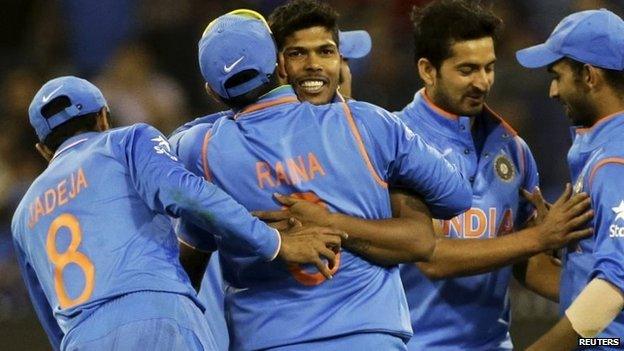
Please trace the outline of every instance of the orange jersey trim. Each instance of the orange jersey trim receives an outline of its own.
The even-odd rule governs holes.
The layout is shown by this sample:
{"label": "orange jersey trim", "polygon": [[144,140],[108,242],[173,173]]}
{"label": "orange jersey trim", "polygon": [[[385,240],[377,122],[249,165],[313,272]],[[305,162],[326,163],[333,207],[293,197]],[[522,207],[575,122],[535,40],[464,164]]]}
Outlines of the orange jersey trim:
{"label": "orange jersey trim", "polygon": [[202,156],[202,165],[205,179],[209,181],[213,180],[212,179],[208,163],[207,155],[209,142],[212,136],[211,130],[210,130],[206,132],[206,133],[203,141],[201,154]]}
{"label": "orange jersey trim", "polygon": [[346,102],[341,102],[345,116],[347,119],[350,129],[356,140],[358,147],[360,153],[365,162],[368,169],[374,179],[381,187],[386,188],[388,187],[388,184],[379,176],[375,170],[367,152],[364,145],[363,141],[355,123],[350,109]]}
{"label": "orange jersey trim", "polygon": [[429,107],[441,116],[452,120],[457,120],[460,116],[450,112],[449,112],[441,108],[434,103],[429,97],[425,89],[424,88],[420,91],[425,101]]}
{"label": "orange jersey trim", "polygon": [[296,96],[285,96],[287,97],[280,98],[273,100],[268,101],[254,104],[250,105],[239,112],[234,116],[235,120],[241,116],[242,114],[254,112],[263,109],[277,105],[288,103],[299,102]]}
{"label": "orange jersey trim", "polygon": [[590,176],[588,182],[590,188],[590,190],[592,185],[596,172],[601,168],[607,164],[612,163],[620,164],[624,165],[624,158],[614,157],[609,157],[611,158],[606,158],[601,160],[595,165],[590,173]]}

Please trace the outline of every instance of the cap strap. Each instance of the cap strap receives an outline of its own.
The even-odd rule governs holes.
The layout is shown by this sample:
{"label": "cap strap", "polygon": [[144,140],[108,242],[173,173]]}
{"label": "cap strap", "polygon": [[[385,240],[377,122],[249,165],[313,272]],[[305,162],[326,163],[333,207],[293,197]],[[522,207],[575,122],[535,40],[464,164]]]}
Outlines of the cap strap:
{"label": "cap strap", "polygon": [[62,124],[72,118],[78,115],[80,111],[75,105],[71,105],[58,113],[52,116],[46,120],[48,125],[50,129],[52,129]]}

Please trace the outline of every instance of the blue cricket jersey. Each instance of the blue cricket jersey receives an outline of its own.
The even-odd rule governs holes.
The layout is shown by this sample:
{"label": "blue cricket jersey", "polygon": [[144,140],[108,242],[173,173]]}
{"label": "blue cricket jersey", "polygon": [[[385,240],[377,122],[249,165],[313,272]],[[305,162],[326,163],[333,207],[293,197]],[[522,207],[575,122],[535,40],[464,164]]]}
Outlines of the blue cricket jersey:
{"label": "blue cricket jersey", "polygon": [[[624,188],[622,182],[624,175],[624,144],[622,137],[624,130],[624,113],[620,113],[603,119],[589,129],[577,129],[573,144],[568,154],[568,161],[575,192],[585,191],[590,195],[594,216],[590,224],[594,229],[594,235],[569,246],[565,250],[560,290],[560,309],[561,315],[566,310],[590,281],[595,278],[604,279],[624,292]],[[624,337],[624,313],[620,313],[617,317],[598,337]],[[606,346],[600,347],[596,346],[594,349],[605,350],[615,349]]]}
{"label": "blue cricket jersey", "polygon": [[[435,221],[436,231],[449,238],[466,239],[486,239],[509,233],[526,221],[534,211],[531,205],[521,198],[520,188],[532,190],[538,185],[538,176],[535,162],[527,145],[509,126],[487,108],[477,121],[476,140],[472,134],[470,117],[453,115],[435,106],[422,90],[415,94],[414,101],[397,114],[415,133],[420,135],[460,169],[472,184],[472,208],[449,221]],[[410,350],[492,350],[512,348],[508,331],[510,319],[508,286],[511,275],[511,266],[487,273],[466,277],[430,281],[415,265],[402,265],[401,274],[409,305],[414,335],[408,345]]]}
{"label": "blue cricket jersey", "polygon": [[[248,107],[233,118],[221,118],[213,124],[199,124],[178,135],[173,146],[188,169],[207,178],[223,189],[250,210],[277,210],[280,206],[272,197],[273,193],[293,194],[318,203],[333,211],[369,219],[391,218],[388,183],[408,187],[421,194],[434,213],[445,218],[452,217],[469,207],[471,192],[467,183],[456,169],[391,114],[373,105],[355,101],[319,106],[299,102],[290,86],[283,86],[267,94],[256,104]],[[363,332],[389,333],[407,340],[411,335],[408,310],[397,267],[384,268],[373,264],[345,250],[341,251],[333,279],[328,281],[315,269],[305,266],[288,266],[280,262],[253,262],[238,252],[237,248],[216,238],[220,253],[223,273],[227,284],[225,305],[232,350],[256,350]],[[183,241],[193,241],[195,236],[184,233]],[[199,247],[210,244],[201,239],[193,243]]]}
{"label": "blue cricket jersey", "polygon": [[200,305],[185,273],[179,263],[177,242],[169,217],[182,217],[236,246],[251,258],[270,260],[279,248],[279,237],[275,231],[253,217],[220,189],[187,171],[171,152],[169,144],[160,132],[144,123],[100,133],[93,132],[77,135],[64,142],[45,171],[35,180],[18,206],[12,221],[13,238],[19,262],[36,311],[54,347],[58,348],[62,337],[108,300],[134,291],[159,291],[186,295]]}

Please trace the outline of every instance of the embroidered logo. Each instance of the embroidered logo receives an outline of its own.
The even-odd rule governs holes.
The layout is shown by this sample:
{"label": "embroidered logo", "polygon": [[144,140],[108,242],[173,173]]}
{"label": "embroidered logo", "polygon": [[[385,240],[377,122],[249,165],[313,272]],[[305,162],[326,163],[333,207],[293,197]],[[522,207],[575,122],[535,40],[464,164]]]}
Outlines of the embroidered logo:
{"label": "embroidered logo", "polygon": [[494,163],[494,167],[497,174],[502,181],[509,182],[514,178],[515,173],[515,169],[511,161],[504,155],[500,155],[495,159]]}
{"label": "embroidered logo", "polygon": [[157,144],[153,147],[157,154],[163,154],[175,161],[178,161],[178,158],[174,156],[171,152],[171,148],[170,145],[166,139],[165,140],[163,136],[159,136],[155,137],[150,140],[153,141]]}

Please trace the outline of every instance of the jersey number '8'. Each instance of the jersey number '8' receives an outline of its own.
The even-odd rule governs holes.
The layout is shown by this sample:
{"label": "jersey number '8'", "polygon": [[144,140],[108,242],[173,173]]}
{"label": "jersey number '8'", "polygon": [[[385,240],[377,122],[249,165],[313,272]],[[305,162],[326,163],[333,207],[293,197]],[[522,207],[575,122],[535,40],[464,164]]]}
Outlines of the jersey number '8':
{"label": "jersey number '8'", "polygon": [[[48,230],[46,242],[46,251],[50,260],[54,265],[54,284],[60,307],[64,309],[83,303],[89,299],[93,291],[94,285],[95,268],[93,264],[85,254],[77,251],[82,239],[82,231],[78,219],[74,216],[68,213],[63,213],[53,220]],[[63,269],[71,263],[75,263],[83,271],[85,278],[85,285],[80,295],[75,299],[70,298],[65,288],[63,278]],[[56,246],[56,239],[61,228],[68,228],[71,237],[71,241],[66,251],[62,252],[58,252]]]}

